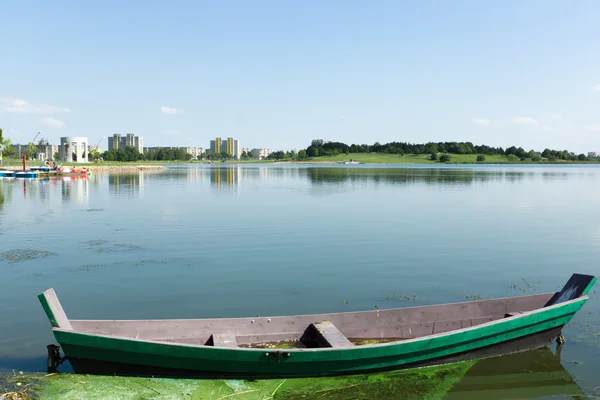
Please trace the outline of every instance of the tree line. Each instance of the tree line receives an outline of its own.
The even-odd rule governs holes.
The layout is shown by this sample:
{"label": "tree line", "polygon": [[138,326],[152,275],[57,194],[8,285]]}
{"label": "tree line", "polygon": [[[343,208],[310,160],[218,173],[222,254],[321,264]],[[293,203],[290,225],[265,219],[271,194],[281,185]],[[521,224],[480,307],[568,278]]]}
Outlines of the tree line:
{"label": "tree line", "polygon": [[521,160],[530,159],[537,161],[541,160],[540,156],[546,158],[551,161],[556,160],[581,161],[587,160],[587,156],[583,154],[577,155],[567,150],[556,150],[546,149],[539,155],[533,150],[526,151],[521,147],[512,146],[506,149],[500,147],[496,147],[484,145],[475,145],[470,142],[430,142],[421,144],[402,142],[392,142],[384,144],[376,142],[372,145],[362,144],[353,144],[349,145],[341,142],[328,142],[321,144],[312,144],[305,149],[306,153],[308,157],[331,156],[353,153],[368,153],[397,154],[401,155],[408,154],[431,154],[433,160],[437,159],[437,153],[454,154],[504,155],[512,159]]}
{"label": "tree line", "polygon": [[101,154],[97,153],[90,153],[90,157],[96,159],[101,157],[105,161],[135,162],[136,161],[188,161],[193,157],[183,149],[179,148],[174,149],[160,148],[150,151],[145,154],[140,152],[135,147],[127,146],[124,149],[106,151]]}

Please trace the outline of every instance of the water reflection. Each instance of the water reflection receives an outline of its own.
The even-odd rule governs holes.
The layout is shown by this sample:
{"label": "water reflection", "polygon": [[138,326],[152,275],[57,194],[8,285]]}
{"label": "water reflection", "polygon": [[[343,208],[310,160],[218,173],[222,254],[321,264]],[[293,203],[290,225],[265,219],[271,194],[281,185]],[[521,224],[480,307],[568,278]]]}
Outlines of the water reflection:
{"label": "water reflection", "polygon": [[562,365],[558,356],[548,348],[542,348],[537,350],[493,358],[421,369],[393,371],[386,373],[327,378],[290,379],[281,388],[286,394],[285,398],[292,400],[309,398],[316,393],[326,394],[326,399],[339,400],[362,398],[376,400],[393,399],[417,399],[430,398],[454,400],[473,399],[497,400],[504,399],[529,399],[558,396],[581,398],[584,393],[573,377]]}
{"label": "water reflection", "polygon": [[73,201],[80,204],[87,204],[89,199],[89,183],[87,177],[63,177],[60,179],[53,179],[49,181],[54,182],[61,182],[61,187],[62,201],[65,202]]}
{"label": "water reflection", "polygon": [[236,166],[229,166],[224,168],[218,167],[214,167],[209,169],[210,173],[210,182],[213,187],[219,191],[224,186],[231,190],[229,192],[237,192],[239,190],[239,186],[242,174],[241,173],[241,168]]}
{"label": "water reflection", "polygon": [[2,211],[5,204],[5,203],[9,204],[12,200],[12,195],[13,185],[8,181],[4,179],[0,179],[0,211]]}
{"label": "water reflection", "polygon": [[450,400],[457,399],[526,399],[556,396],[583,396],[582,390],[576,382],[574,378],[563,366],[560,359],[560,351],[554,352],[545,347],[538,350],[520,353],[507,356],[481,360],[475,363],[460,380],[449,390],[444,398]]}
{"label": "water reflection", "polygon": [[514,183],[526,180],[542,180],[546,181],[563,180],[574,177],[585,179],[598,179],[598,173],[594,171],[582,173],[577,173],[561,171],[546,171],[519,169],[466,168],[380,167],[299,166],[247,165],[205,165],[192,167],[174,167],[163,173],[154,175],[151,179],[170,179],[175,180],[184,178],[189,182],[208,180],[214,189],[220,189],[224,187],[238,190],[242,181],[265,181],[273,179],[281,179],[307,181],[312,184],[321,185],[332,185],[344,183],[379,183],[404,185],[421,184],[463,186],[471,185],[475,183]]}
{"label": "water reflection", "polygon": [[440,185],[470,185],[474,183],[495,182],[516,182],[526,179],[535,179],[536,173],[520,171],[492,171],[468,169],[413,168],[311,168],[305,171],[312,184],[327,185],[345,183],[379,183],[409,185],[422,183]]}
{"label": "water reflection", "polygon": [[143,196],[145,185],[154,182],[161,183],[193,185],[207,183],[211,189],[219,193],[237,194],[241,192],[242,182],[256,183],[273,181],[301,183],[305,182],[311,186],[331,189],[342,185],[359,187],[385,185],[404,186],[425,185],[448,186],[458,188],[471,186],[475,184],[489,184],[518,183],[524,181],[565,181],[569,179],[597,180],[600,176],[596,170],[577,171],[566,168],[560,171],[520,168],[468,168],[462,167],[444,168],[365,166],[342,167],[338,166],[250,165],[210,165],[172,166],[166,171],[150,171],[95,173],[89,177],[58,177],[22,180],[11,178],[1,178],[3,188],[0,194],[0,207],[11,201],[12,197],[6,195],[6,191],[21,186],[24,198],[33,197],[48,202],[53,187],[59,186],[63,203],[73,201],[84,204],[88,202],[90,186],[100,191],[108,189],[109,194],[120,197],[139,198]]}
{"label": "water reflection", "polygon": [[112,173],[108,174],[108,182],[109,194],[117,196],[139,197],[143,195],[145,179],[145,174],[143,170],[139,172],[131,173]]}
{"label": "water reflection", "polygon": [[89,184],[86,177],[44,177],[33,179],[22,179],[6,178],[0,179],[0,210],[5,206],[10,204],[13,200],[13,192],[21,193],[18,198],[25,200],[30,199],[44,203],[49,203],[54,193],[59,193],[62,202],[73,202],[81,204],[86,204],[89,199]]}

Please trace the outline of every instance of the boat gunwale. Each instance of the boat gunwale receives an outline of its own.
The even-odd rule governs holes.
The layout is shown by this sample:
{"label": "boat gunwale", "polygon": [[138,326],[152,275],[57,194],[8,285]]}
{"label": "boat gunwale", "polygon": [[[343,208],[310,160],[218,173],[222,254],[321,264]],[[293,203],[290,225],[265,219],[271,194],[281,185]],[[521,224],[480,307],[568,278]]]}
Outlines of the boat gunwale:
{"label": "boat gunwale", "polygon": [[[417,305],[405,307],[388,308],[373,310],[351,311],[346,311],[334,313],[303,314],[283,315],[274,315],[253,317],[249,316],[243,317],[219,318],[196,318],[188,319],[184,318],[176,319],[117,319],[113,320],[109,319],[69,319],[69,321],[76,322],[165,322],[194,321],[212,320],[210,321],[238,320],[264,318],[291,318],[300,317],[336,315],[361,314],[406,310],[418,308],[423,308],[469,304],[480,302],[506,300],[548,295],[553,295],[560,292],[547,292],[528,295],[476,300],[470,300],[451,303],[441,303],[429,305]],[[578,299],[584,296],[579,296]],[[550,308],[548,307],[541,308]]]}
{"label": "boat gunwale", "polygon": [[[285,349],[285,351],[278,349],[271,350],[262,348],[247,348],[239,347],[233,348],[209,346],[201,344],[194,344],[141,339],[121,336],[89,333],[78,331],[74,329],[65,329],[53,327],[53,331],[74,335],[78,335],[90,337],[96,337],[141,343],[174,346],[188,348],[208,349],[226,352],[239,351],[268,352],[268,353],[277,352],[293,353],[308,352],[334,351],[342,352],[375,348],[397,346],[429,340],[472,331],[504,323],[517,319],[521,319],[550,310],[557,309],[581,302],[586,302],[589,298],[586,294],[574,299],[549,306],[539,308],[516,315],[491,321],[473,326],[420,337],[383,343],[379,343],[350,347],[297,348]],[[118,320],[98,320],[101,321],[120,321]],[[451,303],[453,304],[470,303],[470,302]],[[518,297],[528,297],[526,296],[515,296]]]}

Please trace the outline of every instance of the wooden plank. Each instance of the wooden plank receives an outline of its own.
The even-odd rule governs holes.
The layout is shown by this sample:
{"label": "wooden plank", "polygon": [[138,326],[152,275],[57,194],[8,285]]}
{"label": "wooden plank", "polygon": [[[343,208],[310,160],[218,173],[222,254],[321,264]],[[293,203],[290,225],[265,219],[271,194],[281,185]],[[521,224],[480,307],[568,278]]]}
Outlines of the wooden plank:
{"label": "wooden plank", "polygon": [[328,346],[337,348],[342,347],[352,347],[353,345],[346,337],[343,333],[338,330],[330,321],[323,321],[321,322],[313,323],[311,324],[317,337]]}
{"label": "wooden plank", "polygon": [[69,330],[72,330],[72,327],[59,301],[53,288],[51,288],[37,296],[45,312],[53,327],[58,328]]}
{"label": "wooden plank", "polygon": [[213,347],[221,347],[234,348],[238,347],[237,339],[234,333],[228,332],[223,333],[213,333],[212,337]]}

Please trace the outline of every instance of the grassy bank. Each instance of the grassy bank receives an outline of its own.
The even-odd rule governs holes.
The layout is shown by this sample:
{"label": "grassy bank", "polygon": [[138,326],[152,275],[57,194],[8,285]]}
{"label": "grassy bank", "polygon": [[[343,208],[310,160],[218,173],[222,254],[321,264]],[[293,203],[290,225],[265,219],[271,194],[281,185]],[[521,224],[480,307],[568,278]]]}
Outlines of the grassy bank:
{"label": "grassy bank", "polygon": [[[441,165],[440,161],[432,161],[429,154],[407,154],[403,155],[374,153],[350,153],[331,156],[324,156],[308,158],[303,160],[229,160],[225,163],[219,160],[212,161],[212,165],[235,164],[271,164],[275,163],[300,164],[329,164],[343,162],[352,159],[365,164],[422,164]],[[554,164],[558,165],[569,164],[598,164],[600,161],[569,161],[561,160],[551,161],[544,159],[537,161],[509,161],[505,155],[484,155],[485,159],[482,163],[477,160],[478,154],[450,154],[451,159],[448,164]],[[100,166],[109,167],[124,167],[183,164],[209,164],[209,160],[196,160],[192,161],[148,161],[126,162],[111,161],[83,163],[59,163],[60,165],[69,166],[88,167],[92,168]],[[5,159],[3,166],[22,166],[22,161],[13,159]],[[41,162],[28,161],[27,166],[38,166]]]}
{"label": "grassy bank", "polygon": [[[346,161],[353,159],[363,163],[386,164],[440,164],[440,161],[432,161],[429,154],[407,154],[403,155],[393,154],[367,153],[352,153],[333,156],[325,156],[315,157],[307,160],[307,162],[335,162]],[[480,162],[477,161],[478,154],[448,154],[451,157],[450,164],[588,164],[597,162],[588,161],[582,162],[558,160],[553,162],[543,159],[540,161],[508,161],[507,157],[503,155],[484,155],[486,161]]]}

